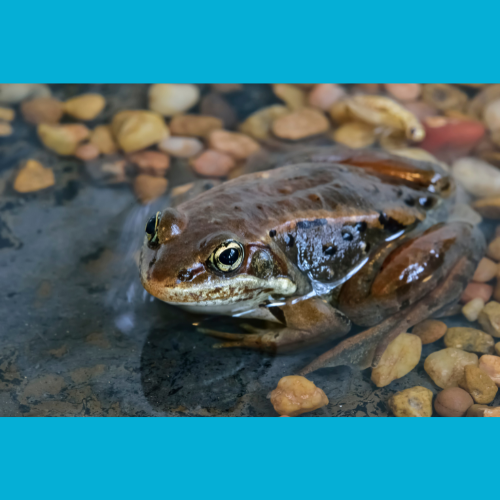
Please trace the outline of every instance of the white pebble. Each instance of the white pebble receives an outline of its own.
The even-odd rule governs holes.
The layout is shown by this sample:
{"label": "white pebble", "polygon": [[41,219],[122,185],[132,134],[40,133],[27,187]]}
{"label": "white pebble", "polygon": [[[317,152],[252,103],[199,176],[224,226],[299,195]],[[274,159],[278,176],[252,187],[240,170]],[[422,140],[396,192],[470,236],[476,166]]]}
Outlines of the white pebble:
{"label": "white pebble", "polygon": [[149,90],[149,108],[154,111],[164,116],[173,116],[187,111],[197,103],[200,97],[200,93],[197,86],[190,84],[153,84]]}
{"label": "white pebble", "polygon": [[482,198],[500,196],[500,170],[489,164],[481,160],[470,157],[464,157],[454,162],[452,169],[452,173],[459,183],[470,193],[478,197]]}
{"label": "white pebble", "polygon": [[471,300],[464,305],[462,309],[462,312],[469,322],[473,322],[477,320],[480,312],[484,308],[485,304],[482,298],[477,297]]}
{"label": "white pebble", "polygon": [[500,99],[499,99],[492,102],[486,106],[483,116],[484,120],[490,131],[495,131],[500,130]]}
{"label": "white pebble", "polygon": [[13,104],[18,103],[28,98],[43,97],[50,97],[51,92],[48,86],[44,84],[0,84],[0,103]]}
{"label": "white pebble", "polygon": [[186,137],[170,137],[161,141],[158,145],[159,149],[175,157],[188,158],[195,156],[201,152],[204,147],[202,142],[196,138]]}

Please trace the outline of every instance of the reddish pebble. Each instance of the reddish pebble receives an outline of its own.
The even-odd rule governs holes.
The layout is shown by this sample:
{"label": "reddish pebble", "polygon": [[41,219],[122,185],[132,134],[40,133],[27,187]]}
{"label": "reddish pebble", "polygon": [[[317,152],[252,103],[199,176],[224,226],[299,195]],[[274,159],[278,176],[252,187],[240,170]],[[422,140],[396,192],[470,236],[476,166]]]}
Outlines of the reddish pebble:
{"label": "reddish pebble", "polygon": [[170,162],[168,155],[155,151],[142,151],[129,155],[128,157],[131,163],[135,164],[139,169],[141,173],[162,177],[169,168]]}
{"label": "reddish pebble", "polygon": [[88,161],[96,159],[100,153],[99,149],[92,143],[88,143],[78,146],[74,154],[74,155],[81,160]]}
{"label": "reddish pebble", "polygon": [[405,108],[417,117],[420,121],[424,121],[426,119],[430,117],[436,116],[438,114],[437,110],[424,101],[415,101],[413,102],[406,102],[403,104]]}
{"label": "reddish pebble", "polygon": [[412,101],[416,100],[419,96],[421,92],[421,84],[384,84],[385,90],[395,98],[401,101]]}
{"label": "reddish pebble", "polygon": [[475,298],[480,298],[486,303],[489,301],[493,293],[493,286],[483,283],[478,283],[470,282],[467,286],[463,292],[460,301],[465,304],[467,303]]}
{"label": "reddish pebble", "polygon": [[335,102],[346,95],[345,89],[336,84],[316,84],[308,96],[308,101],[310,106],[320,109],[327,112]]}
{"label": "reddish pebble", "polygon": [[203,176],[212,177],[225,177],[236,165],[234,160],[229,155],[213,150],[207,150],[199,156],[191,161],[191,164],[196,173]]}

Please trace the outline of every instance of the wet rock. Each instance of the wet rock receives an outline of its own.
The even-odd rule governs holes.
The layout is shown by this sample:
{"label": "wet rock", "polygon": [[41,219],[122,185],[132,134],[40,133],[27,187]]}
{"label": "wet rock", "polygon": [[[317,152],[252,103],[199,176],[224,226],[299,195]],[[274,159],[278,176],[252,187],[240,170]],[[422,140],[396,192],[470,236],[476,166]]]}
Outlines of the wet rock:
{"label": "wet rock", "polygon": [[272,131],[274,135],[282,139],[294,140],[298,140],[325,132],[329,129],[329,123],[327,119],[321,112],[311,108],[303,108],[276,119],[272,124]]}
{"label": "wet rock", "polygon": [[180,114],[190,109],[199,101],[200,95],[199,89],[196,85],[188,84],[153,84],[149,90],[149,108],[155,112],[168,117]]}
{"label": "wet rock", "polygon": [[38,135],[44,145],[48,148],[54,151],[60,155],[73,155],[77,149],[78,145],[89,137],[90,132],[88,128],[81,124],[53,125],[43,123],[37,126]]}
{"label": "wet rock", "polygon": [[402,391],[395,394],[389,399],[388,404],[391,410],[396,417],[432,417],[432,400],[433,396],[432,392],[428,389],[420,386],[416,386]]}
{"label": "wet rock", "polygon": [[170,165],[170,159],[166,154],[155,151],[139,151],[141,152],[134,153],[128,156],[130,162],[138,167],[141,173],[157,176],[161,177],[165,175]]}
{"label": "wet rock", "polygon": [[395,338],[388,346],[381,358],[377,367],[373,368],[371,378],[377,387],[383,387],[388,385],[394,380],[401,378],[411,371],[418,363],[420,359],[422,347],[422,343],[420,337],[412,334],[402,333]]}
{"label": "wet rock", "polygon": [[497,274],[498,269],[498,265],[490,259],[486,258],[482,258],[478,265],[474,274],[472,280],[476,282],[487,282],[492,280]]}
{"label": "wet rock", "polygon": [[468,321],[472,322],[476,321],[478,317],[480,312],[484,307],[485,304],[482,298],[476,297],[478,298],[473,299],[465,304],[462,308],[462,312]]}
{"label": "wet rock", "polygon": [[424,363],[424,369],[436,385],[441,388],[458,387],[459,381],[463,378],[465,365],[478,365],[478,358],[476,354],[471,353],[455,348],[447,348],[442,350],[432,353],[427,357]]}
{"label": "wet rock", "polygon": [[364,148],[370,146],[374,143],[376,138],[374,128],[373,126],[359,122],[350,122],[341,126],[334,131],[332,135],[333,140],[339,143],[354,149]]}
{"label": "wet rock", "polygon": [[31,398],[35,400],[39,400],[48,395],[52,396],[58,394],[66,385],[63,377],[53,374],[47,374],[29,381],[22,394],[22,399]]}
{"label": "wet rock", "polygon": [[316,84],[310,92],[307,99],[309,106],[319,109],[323,111],[328,111],[334,103],[345,96],[346,94],[345,90],[340,85],[334,84]]}
{"label": "wet rock", "polygon": [[304,377],[291,375],[281,378],[276,388],[271,392],[270,397],[271,403],[278,414],[294,417],[304,413],[313,411],[327,405],[329,401],[323,390],[315,386],[315,384]]}
{"label": "wet rock", "polygon": [[5,121],[9,122],[14,120],[15,116],[15,112],[13,109],[4,107],[0,107],[0,121]]}
{"label": "wet rock", "polygon": [[42,123],[53,124],[59,123],[63,115],[63,103],[55,98],[47,97],[42,97],[26,101],[21,104],[21,112],[23,117],[26,122],[37,125]]}
{"label": "wet rock", "polygon": [[494,341],[492,336],[474,328],[464,327],[454,327],[449,328],[444,338],[445,347],[453,347],[470,352],[482,353],[484,354],[493,352]]}
{"label": "wet rock", "polygon": [[50,97],[51,92],[48,86],[44,84],[0,84],[0,103],[11,104],[15,104],[31,97]]}
{"label": "wet rock", "polygon": [[285,103],[290,110],[295,111],[300,109],[304,107],[306,103],[306,96],[303,90],[299,89],[299,88],[289,84],[273,84],[272,87],[275,94],[278,98],[285,102]]}
{"label": "wet rock", "polygon": [[420,84],[384,84],[385,90],[393,97],[400,101],[415,101],[420,95],[422,89]]}
{"label": "wet rock", "polygon": [[483,198],[500,196],[500,171],[491,165],[481,160],[470,157],[466,157],[458,160],[452,165],[452,172],[454,176],[467,191],[477,197]]}
{"label": "wet rock", "polygon": [[460,299],[461,303],[467,303],[476,298],[482,299],[485,303],[489,301],[493,293],[493,287],[490,285],[482,283],[475,283],[471,282],[465,288]]}
{"label": "wet rock", "polygon": [[242,160],[247,158],[260,149],[260,145],[255,140],[248,136],[240,133],[230,132],[223,130],[218,130],[211,132],[207,143],[211,149],[227,154],[237,160]]}
{"label": "wet rock", "polygon": [[94,93],[86,93],[67,100],[64,104],[64,112],[76,119],[86,121],[92,120],[98,116],[104,108],[106,104],[106,100],[102,95]]}
{"label": "wet rock", "polygon": [[111,127],[108,125],[100,125],[95,128],[91,133],[90,138],[90,142],[98,148],[99,152],[106,155],[116,153],[118,148],[111,131]]}
{"label": "wet rock", "polygon": [[500,387],[500,357],[494,355],[484,354],[479,360],[479,368],[488,374],[488,375],[497,386]]}
{"label": "wet rock", "polygon": [[210,177],[225,177],[236,165],[235,160],[228,155],[215,150],[206,150],[199,156],[189,161],[196,173],[203,176]]}
{"label": "wet rock", "polygon": [[224,128],[233,129],[238,125],[238,118],[235,111],[229,103],[219,94],[215,93],[211,93],[202,98],[200,109],[201,115],[212,116],[217,118],[222,121]]}
{"label": "wet rock", "polygon": [[500,337],[500,303],[495,301],[491,301],[485,305],[479,314],[478,321],[484,330],[495,337]]}
{"label": "wet rock", "polygon": [[169,135],[168,129],[162,117],[154,112],[138,110],[128,110],[117,113],[114,117],[111,125],[113,134],[122,150],[127,153],[138,151],[154,145],[158,143]]}
{"label": "wet rock", "polygon": [[158,147],[159,149],[175,157],[184,158],[190,158],[200,153],[204,147],[202,142],[196,138],[186,137],[169,137],[159,142]]}
{"label": "wet rock", "polygon": [[160,197],[167,191],[168,185],[167,179],[160,177],[143,174],[139,174],[134,180],[133,186],[135,195],[141,203],[146,204]]}
{"label": "wet rock", "polygon": [[446,84],[428,84],[424,85],[423,84],[422,95],[423,100],[440,111],[444,111],[452,109],[457,110],[464,110],[468,102],[467,95],[456,87]]}
{"label": "wet rock", "polygon": [[55,183],[55,179],[53,171],[51,168],[47,168],[37,161],[30,158],[20,170],[17,175],[14,182],[14,190],[20,193],[26,193],[38,191],[53,186]]}
{"label": "wet rock", "polygon": [[463,379],[459,382],[459,386],[471,395],[475,403],[482,404],[488,404],[493,401],[498,391],[498,388],[486,372],[478,367],[471,365],[465,367]]}
{"label": "wet rock", "polygon": [[223,124],[221,120],[212,116],[192,115],[178,115],[174,117],[170,123],[170,130],[172,135],[205,138],[214,130],[221,129],[223,128]]}
{"label": "wet rock", "polygon": [[70,372],[70,376],[75,384],[83,384],[105,372],[107,366],[101,364],[90,367],[86,367],[78,368]]}
{"label": "wet rock", "polygon": [[500,417],[500,407],[490,407],[485,405],[473,404],[467,412],[466,417]]}
{"label": "wet rock", "polygon": [[484,120],[490,131],[494,132],[500,130],[500,98],[487,105],[485,109],[483,114]]}
{"label": "wet rock", "polygon": [[80,159],[84,161],[89,161],[95,159],[99,156],[100,152],[98,148],[94,144],[90,143],[83,144],[78,146],[75,152],[75,156]]}
{"label": "wet rock", "polygon": [[259,110],[252,114],[240,125],[239,130],[243,133],[252,137],[258,140],[262,140],[266,139],[270,136],[271,128],[273,121],[285,115],[289,114],[289,110],[284,106],[280,105],[273,105]]}
{"label": "wet rock", "polygon": [[417,324],[413,328],[412,333],[420,338],[423,345],[429,344],[434,342],[438,340],[443,337],[446,333],[448,327],[444,322],[437,320],[429,319]]}
{"label": "wet rock", "polygon": [[469,393],[458,387],[450,387],[438,393],[434,405],[436,412],[443,417],[464,417],[468,409],[472,406],[473,400]]}

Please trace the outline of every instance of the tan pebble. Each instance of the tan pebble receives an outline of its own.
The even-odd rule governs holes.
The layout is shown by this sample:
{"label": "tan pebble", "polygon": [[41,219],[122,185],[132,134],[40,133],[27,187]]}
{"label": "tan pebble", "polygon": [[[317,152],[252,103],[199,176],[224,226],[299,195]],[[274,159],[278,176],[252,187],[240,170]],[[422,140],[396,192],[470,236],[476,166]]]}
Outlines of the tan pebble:
{"label": "tan pebble", "polygon": [[139,151],[141,152],[134,153],[128,156],[129,160],[138,167],[141,173],[143,173],[155,176],[164,176],[170,165],[170,159],[166,154],[155,151]]}
{"label": "tan pebble", "polygon": [[158,198],[166,192],[168,185],[168,180],[162,177],[152,176],[145,174],[139,174],[134,180],[133,186],[136,197],[144,204],[146,204]]}
{"label": "tan pebble", "polygon": [[434,407],[438,414],[443,417],[464,417],[468,409],[473,405],[473,398],[464,390],[458,387],[452,387],[442,390],[437,396],[435,400]]}
{"label": "tan pebble", "polygon": [[304,107],[306,102],[306,97],[304,91],[292,85],[288,84],[273,84],[272,86],[274,94],[280,99],[284,101],[288,108],[293,111],[297,110]]}
{"label": "tan pebble", "polygon": [[[487,198],[474,201],[472,207],[481,215],[486,218],[495,219],[500,219],[500,197],[495,197],[491,198]],[[498,236],[498,234],[495,235]]]}
{"label": "tan pebble", "polygon": [[98,148],[93,144],[91,142],[78,146],[75,152],[75,156],[80,159],[85,161],[89,161],[94,159],[98,157],[100,153]]}
{"label": "tan pebble", "polygon": [[490,131],[495,131],[500,130],[500,98],[487,105],[484,111],[483,116],[484,120]]}
{"label": "tan pebble", "polygon": [[423,100],[439,110],[443,111],[451,109],[462,110],[464,109],[468,102],[467,95],[456,87],[448,84],[428,84],[423,85],[422,94]]}
{"label": "tan pebble", "polygon": [[391,410],[396,417],[432,417],[432,400],[433,396],[432,392],[428,389],[420,386],[416,386],[399,392],[395,394],[389,399],[388,404]]}
{"label": "tan pebble", "polygon": [[105,99],[102,95],[94,93],[86,93],[68,100],[64,104],[64,112],[69,115],[77,119],[85,121],[95,119],[104,108],[106,103]]}
{"label": "tan pebble", "polygon": [[190,109],[199,101],[200,95],[200,91],[196,85],[188,84],[153,84],[149,90],[149,108],[154,111],[164,116],[170,117],[184,112]]}
{"label": "tan pebble", "polygon": [[500,356],[500,342],[499,342],[495,344],[495,351],[498,356]]}
{"label": "tan pebble", "polygon": [[484,354],[479,360],[479,368],[488,374],[488,375],[499,388],[500,386],[500,357],[498,356],[488,354]]}
{"label": "tan pebble", "polygon": [[190,137],[169,137],[158,143],[158,148],[174,157],[185,158],[190,158],[199,154],[204,149],[203,143],[199,139]]}
{"label": "tan pebble", "polygon": [[466,303],[462,308],[462,312],[468,321],[472,322],[476,321],[480,312],[484,307],[485,304],[482,298],[478,297]]}
{"label": "tan pebble", "polygon": [[115,141],[111,131],[111,127],[108,125],[100,125],[95,128],[91,133],[90,138],[90,142],[96,146],[99,149],[100,153],[107,155],[115,153],[119,149]]}
{"label": "tan pebble", "polygon": [[55,183],[55,179],[53,171],[51,168],[47,168],[37,161],[30,159],[26,163],[20,170],[17,175],[14,182],[14,190],[20,193],[26,193],[38,191],[53,186]]}
{"label": "tan pebble", "polygon": [[40,97],[28,101],[24,101],[21,105],[21,112],[25,121],[37,125],[42,123],[53,124],[59,123],[63,115],[63,103],[55,98],[47,97]]}
{"label": "tan pebble", "polygon": [[500,417],[500,407],[490,407],[485,405],[473,404],[467,412],[466,417]]}
{"label": "tan pebble", "polygon": [[459,183],[470,193],[480,198],[488,198],[500,196],[500,171],[495,167],[480,159],[471,157],[464,157],[455,161],[452,166],[452,173]]}
{"label": "tan pebble", "polygon": [[495,337],[500,337],[500,303],[495,301],[491,301],[485,305],[479,314],[478,321],[484,330]]}
{"label": "tan pebble", "polygon": [[14,110],[10,108],[0,107],[0,121],[5,121],[9,122],[14,120],[15,115],[15,111]]}
{"label": "tan pebble", "polygon": [[88,138],[90,133],[88,128],[81,124],[53,125],[43,123],[38,125],[37,132],[43,144],[48,148],[61,155],[70,155],[74,154],[79,144]]}
{"label": "tan pebble", "polygon": [[282,116],[289,114],[289,110],[285,106],[279,105],[275,105],[266,107],[259,110],[250,115],[239,127],[239,131],[258,140],[263,140],[269,137],[273,121]]}
{"label": "tan pebble", "polygon": [[488,246],[487,251],[487,255],[497,262],[500,261],[500,237],[496,237],[493,241],[492,240]]}
{"label": "tan pebble", "polygon": [[272,124],[272,131],[278,138],[293,140],[299,140],[311,136],[319,134],[327,131],[329,127],[328,119],[321,112],[311,108],[304,108],[276,119]]}
{"label": "tan pebble", "polygon": [[13,129],[11,125],[9,123],[0,121],[0,137],[4,137],[12,135],[13,131]]}
{"label": "tan pebble", "polygon": [[209,135],[214,130],[221,129],[223,128],[223,124],[221,120],[212,116],[192,115],[176,115],[170,123],[170,130],[173,135],[182,136],[199,137],[203,138]]}
{"label": "tan pebble", "polygon": [[474,400],[475,403],[482,404],[489,404],[494,400],[498,390],[498,388],[486,372],[478,367],[471,365],[465,367],[463,379],[459,382],[459,386],[470,394]]}
{"label": "tan pebble", "polygon": [[229,93],[234,92],[241,91],[243,87],[242,84],[212,84],[211,87],[213,91],[220,93]]}
{"label": "tan pebble", "polygon": [[260,149],[260,145],[255,140],[248,136],[240,133],[230,132],[223,130],[216,130],[210,133],[208,141],[208,146],[212,149],[227,154],[237,160],[245,159]]}
{"label": "tan pebble", "polygon": [[158,143],[169,135],[169,131],[162,117],[158,114],[150,111],[136,110],[126,110],[116,114],[113,118],[111,125],[112,132],[122,150],[127,153],[133,152],[147,148]]}
{"label": "tan pebble", "polygon": [[478,365],[478,357],[476,354],[467,352],[456,348],[447,348],[442,350],[432,353],[427,357],[424,363],[424,369],[437,386],[442,388],[457,387],[459,381],[463,378],[465,365]]}
{"label": "tan pebble", "polygon": [[315,386],[315,384],[304,377],[293,375],[281,378],[276,388],[271,392],[270,397],[271,403],[278,414],[294,417],[304,413],[313,411],[327,405],[329,401],[323,390]]}
{"label": "tan pebble", "polygon": [[472,279],[473,281],[482,283],[483,282],[487,282],[493,279],[497,275],[498,269],[497,263],[496,263],[491,260],[487,258],[482,258],[477,267]]}
{"label": "tan pebble", "polygon": [[472,352],[482,353],[484,354],[493,352],[494,341],[492,336],[477,329],[466,327],[452,327],[447,330],[444,340],[446,347],[454,347],[465,351]]}
{"label": "tan pebble", "polygon": [[476,298],[481,298],[485,303],[489,301],[493,293],[493,287],[490,285],[482,283],[474,283],[472,282],[467,285],[462,294],[460,300],[463,303],[467,303]]}
{"label": "tan pebble", "polygon": [[335,102],[345,96],[346,94],[345,90],[340,86],[336,84],[316,84],[308,95],[308,104],[312,107],[317,108],[323,111],[328,111]]}
{"label": "tan pebble", "polygon": [[438,320],[428,319],[414,326],[412,332],[413,334],[418,336],[421,340],[423,345],[429,344],[434,342],[438,340],[443,337],[446,333],[447,329],[447,325],[443,322]]}
{"label": "tan pebble", "polygon": [[203,176],[212,177],[224,177],[236,166],[234,159],[230,157],[230,156],[220,152],[212,150],[206,150],[199,156],[189,161],[196,173]]}
{"label": "tan pebble", "polygon": [[350,122],[341,126],[334,131],[332,135],[333,140],[339,143],[347,146],[353,149],[365,148],[371,145],[375,142],[375,132],[373,126],[359,122]]}
{"label": "tan pebble", "polygon": [[414,101],[420,96],[421,90],[421,84],[384,84],[385,90],[395,98],[401,101]]}
{"label": "tan pebble", "polygon": [[420,337],[412,334],[402,333],[395,338],[388,346],[382,356],[377,366],[372,369],[371,379],[377,387],[383,387],[388,385],[394,380],[401,378],[411,371],[418,363],[420,359],[422,347],[422,343]]}

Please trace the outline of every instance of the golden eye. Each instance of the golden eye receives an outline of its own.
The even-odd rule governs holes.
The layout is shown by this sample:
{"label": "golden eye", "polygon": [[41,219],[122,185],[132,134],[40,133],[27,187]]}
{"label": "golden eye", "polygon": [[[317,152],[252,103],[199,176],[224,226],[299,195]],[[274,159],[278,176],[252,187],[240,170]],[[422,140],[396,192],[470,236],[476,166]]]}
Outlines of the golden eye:
{"label": "golden eye", "polygon": [[162,213],[157,211],[156,216],[150,218],[146,225],[145,230],[147,237],[149,243],[154,244],[158,243],[158,237],[157,232],[160,219]]}
{"label": "golden eye", "polygon": [[209,259],[212,265],[217,269],[223,272],[229,272],[237,269],[241,266],[244,255],[243,245],[235,241],[231,240],[226,242],[225,242],[215,249],[215,250],[211,255]]}

